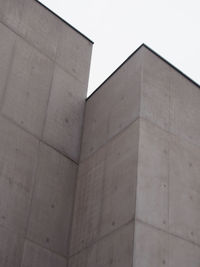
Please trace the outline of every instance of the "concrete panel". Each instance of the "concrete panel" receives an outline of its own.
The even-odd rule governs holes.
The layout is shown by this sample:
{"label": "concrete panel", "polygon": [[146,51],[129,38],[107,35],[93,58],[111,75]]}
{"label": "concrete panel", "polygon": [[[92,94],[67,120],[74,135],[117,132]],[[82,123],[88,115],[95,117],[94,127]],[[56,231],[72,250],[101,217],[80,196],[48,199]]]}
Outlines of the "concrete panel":
{"label": "concrete panel", "polygon": [[[169,241],[168,234],[165,233],[145,224],[138,222],[137,221],[135,225],[134,240],[134,245],[133,266],[136,267],[143,267],[152,266],[154,267],[169,266],[168,258],[169,252]],[[177,267],[180,265],[176,265]]]}
{"label": "concrete panel", "polygon": [[81,147],[81,160],[83,160],[93,153],[107,141],[108,137],[108,117],[110,107],[109,103],[112,104],[112,93],[109,87],[106,83],[104,87],[100,89],[86,102],[84,122],[83,137]]}
{"label": "concrete panel", "polygon": [[13,29],[13,30],[18,31],[19,24],[21,20],[23,13],[23,9],[25,0],[0,0],[0,21],[1,21]]}
{"label": "concrete panel", "polygon": [[[4,93],[6,85],[7,78],[9,73],[9,69],[11,64],[11,59],[15,41],[15,34],[14,34],[7,28],[1,24],[0,25],[0,34],[1,38],[0,47],[0,82],[0,104],[2,101],[3,93]],[[0,4],[1,6],[1,2]]]}
{"label": "concrete panel", "polygon": [[61,22],[60,35],[56,59],[56,62],[64,68],[68,72],[77,79],[83,84],[82,97],[86,97],[88,79],[89,75],[90,63],[92,48],[92,43],[82,36],[72,28]]}
{"label": "concrete panel", "polygon": [[115,73],[100,89],[87,101],[85,118],[84,131],[82,146],[82,159],[86,158],[89,155],[96,150],[109,139],[121,131],[127,126],[138,118],[139,115],[140,103],[141,69],[141,53],[137,52],[134,56]]}
{"label": "concrete panel", "polygon": [[105,166],[105,170],[104,189],[102,199],[102,207],[100,227],[100,235],[103,236],[107,234],[125,224],[134,218],[135,212],[136,184],[137,174],[138,147],[139,137],[139,120],[138,120],[130,126],[119,135],[115,137],[112,141],[107,144],[107,153]]}
{"label": "concrete panel", "polygon": [[104,146],[84,162],[79,165],[78,180],[77,179],[76,194],[72,230],[70,256],[80,250],[84,247],[89,245],[92,242],[98,238],[99,232],[99,226],[103,193],[103,188],[104,174],[106,154],[106,149]]}
{"label": "concrete panel", "polygon": [[172,70],[170,79],[171,87],[171,94],[170,117],[171,122],[170,127],[170,131],[174,133],[179,136],[185,137],[195,144],[200,145],[200,137],[199,139],[200,133],[200,92],[199,87],[196,86],[183,76]]}
{"label": "concrete panel", "polygon": [[22,36],[45,54],[54,59],[55,59],[58,40],[60,34],[61,26],[62,22],[54,15],[45,8],[35,1],[25,0],[23,14],[21,22],[19,26],[19,31]]}
{"label": "concrete panel", "polygon": [[169,200],[170,222],[170,231],[188,240],[191,240],[196,243],[200,245],[200,214],[199,210],[200,204],[200,181],[199,177],[200,171],[200,157],[199,148],[178,137],[171,137],[170,152],[170,196]]}
{"label": "concrete panel", "polygon": [[157,56],[145,48],[141,48],[143,49],[143,70],[141,90],[141,116],[153,122],[164,129],[169,130],[169,120],[170,98],[170,66]]}
{"label": "concrete panel", "polygon": [[81,95],[82,86],[79,81],[78,81],[60,68],[56,66],[53,82],[52,89],[49,102],[46,122],[43,137],[45,141],[51,145],[64,153],[74,160],[78,162],[79,157],[83,118],[84,106],[85,102]]}
{"label": "concrete panel", "polygon": [[67,261],[66,263],[66,259],[43,248],[29,241],[26,241],[25,243],[23,259],[21,267],[66,267]]}
{"label": "concrete panel", "polygon": [[76,197],[72,232],[71,251],[71,255],[103,236],[111,232],[130,221],[134,218],[137,169],[138,142],[139,136],[139,122],[137,121],[113,139],[90,157],[80,164],[76,193]]}
{"label": "concrete panel", "polygon": [[169,267],[179,267],[177,266],[186,267],[199,267],[200,265],[200,247],[196,246],[193,244],[181,239],[171,236],[170,237],[170,243],[169,262]]}
{"label": "concrete panel", "polygon": [[23,234],[25,233],[29,211],[36,165],[36,161],[38,145],[38,141],[30,135],[29,135],[19,128],[13,125],[5,119],[0,118],[0,126],[1,124],[0,133],[0,186],[1,190],[0,199],[0,225],[14,230],[18,233]]}
{"label": "concrete panel", "polygon": [[32,205],[28,229],[28,237],[35,242],[40,244],[45,247],[57,252],[63,255],[67,255],[68,251],[69,233],[71,222],[73,204],[74,198],[77,166],[71,161],[64,157],[48,146],[42,144],[40,145],[39,164],[36,176],[36,182],[33,196]]}
{"label": "concrete panel", "polygon": [[69,260],[69,267],[107,267],[111,266],[120,267],[124,266],[128,267],[132,267],[133,255],[133,224],[129,224],[112,233],[111,235],[107,236],[89,248],[76,255]]}
{"label": "concrete panel", "polygon": [[1,227],[0,228],[0,266],[5,267],[20,267],[21,265],[21,261],[23,252],[23,248],[24,240],[23,238],[17,235],[13,232],[5,228]]}
{"label": "concrete panel", "polygon": [[15,54],[13,63],[11,71],[9,77],[7,86],[5,99],[3,107],[3,113],[12,119],[17,123],[32,133],[40,137],[44,121],[49,93],[53,71],[53,63],[22,40],[18,38],[15,50]]}
{"label": "concrete panel", "polygon": [[137,189],[136,212],[136,217],[144,222],[151,224],[159,228],[167,230],[168,228],[168,181],[169,149],[169,141],[168,134],[164,131],[159,128],[154,124],[145,120],[141,120],[140,129],[139,159],[138,168]]}

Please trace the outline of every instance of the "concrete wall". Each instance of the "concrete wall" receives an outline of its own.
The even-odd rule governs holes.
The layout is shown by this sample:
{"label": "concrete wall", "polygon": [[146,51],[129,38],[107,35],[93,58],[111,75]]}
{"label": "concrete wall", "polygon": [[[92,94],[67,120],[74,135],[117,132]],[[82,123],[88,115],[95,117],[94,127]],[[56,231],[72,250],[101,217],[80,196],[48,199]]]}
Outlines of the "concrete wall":
{"label": "concrete wall", "polygon": [[67,265],[72,212],[73,205],[77,170],[79,159],[83,115],[88,79],[92,43],[37,2],[32,0],[0,0],[0,122],[0,267],[38,267],[51,266],[63,267]]}
{"label": "concrete wall", "polygon": [[94,94],[88,100],[86,106],[83,138],[81,152],[81,160],[78,172],[78,176],[72,230],[69,267],[115,266],[118,267],[124,266],[128,267],[133,265],[133,252],[134,236],[136,187],[138,158],[139,130],[139,122],[142,60],[142,53],[139,51],[125,64]]}
{"label": "concrete wall", "polygon": [[140,131],[137,184],[136,215],[135,237],[134,244],[134,267],[147,266],[167,266],[171,267],[180,266],[188,266],[197,267],[200,263],[200,244],[199,240],[200,232],[199,222],[200,216],[199,208],[200,202],[200,153],[199,141],[200,131],[200,88],[174,69],[160,58],[147,49],[144,49],[143,56],[143,74],[141,92]]}
{"label": "concrete wall", "polygon": [[127,61],[88,99],[86,106],[84,130],[81,152],[81,162],[79,167],[71,238],[69,267],[106,267],[110,266],[143,267],[152,266],[159,267],[163,266],[174,267],[178,266],[189,267],[198,267],[200,263],[199,221],[200,191],[199,183],[200,165],[199,141],[200,131],[200,92],[198,87],[146,47],[143,46]]}
{"label": "concrete wall", "polygon": [[199,267],[200,261],[200,181],[199,177],[200,169],[200,88],[189,80],[144,45],[133,55],[87,100],[81,150],[80,152],[84,110],[92,45],[90,41],[34,0],[0,0],[0,168],[0,266],[5,267],[109,267],[145,267],[149,266],[186,267]]}

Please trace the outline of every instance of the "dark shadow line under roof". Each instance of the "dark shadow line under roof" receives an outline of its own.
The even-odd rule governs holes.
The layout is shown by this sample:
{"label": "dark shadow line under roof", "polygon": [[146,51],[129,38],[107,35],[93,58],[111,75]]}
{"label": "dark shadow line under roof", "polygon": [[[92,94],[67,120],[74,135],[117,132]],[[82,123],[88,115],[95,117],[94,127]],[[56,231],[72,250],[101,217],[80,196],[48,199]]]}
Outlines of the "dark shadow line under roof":
{"label": "dark shadow line under roof", "polygon": [[113,73],[106,78],[106,80],[102,82],[92,94],[86,98],[86,101],[102,87],[116,72],[131,58],[137,51],[143,47],[145,47],[147,49],[162,60],[166,63],[183,76],[195,85],[200,88],[200,84],[199,84],[192,79],[176,67],[152,49],[150,47],[143,43],[120,65]]}
{"label": "dark shadow line under roof", "polygon": [[50,9],[45,5],[38,0],[35,0],[35,1],[45,8],[51,13],[54,15],[63,22],[74,30],[86,39],[93,44],[95,43],[85,35],[78,30],[69,23],[62,18]]}

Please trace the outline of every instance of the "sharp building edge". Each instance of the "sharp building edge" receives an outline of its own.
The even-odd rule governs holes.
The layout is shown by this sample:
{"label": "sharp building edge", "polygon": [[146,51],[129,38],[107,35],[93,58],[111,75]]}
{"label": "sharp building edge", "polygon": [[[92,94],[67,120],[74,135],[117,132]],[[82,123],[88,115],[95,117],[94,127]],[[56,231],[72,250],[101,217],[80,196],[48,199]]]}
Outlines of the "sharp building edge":
{"label": "sharp building edge", "polygon": [[200,169],[200,96],[199,85],[169,63],[143,43],[86,101],[92,46],[90,40],[36,0],[9,0],[0,2],[0,180],[0,266],[5,267],[132,267],[152,266],[157,267],[199,267],[200,259],[200,234],[199,225],[200,183],[199,179]]}

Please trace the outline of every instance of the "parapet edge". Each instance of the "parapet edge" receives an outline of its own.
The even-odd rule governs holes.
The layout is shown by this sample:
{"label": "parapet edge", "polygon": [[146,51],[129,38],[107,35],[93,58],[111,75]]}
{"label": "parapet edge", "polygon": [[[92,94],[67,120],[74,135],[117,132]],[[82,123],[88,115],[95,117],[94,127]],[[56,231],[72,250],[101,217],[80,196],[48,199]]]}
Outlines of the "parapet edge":
{"label": "parapet edge", "polygon": [[66,21],[64,19],[54,12],[49,8],[38,0],[35,0],[35,1],[45,8],[51,13],[54,15],[63,22],[74,30],[86,39],[91,43],[94,44],[94,42],[85,35],[78,30],[69,23]]}
{"label": "parapet edge", "polygon": [[144,47],[150,51],[152,53],[158,57],[166,63],[176,71],[179,73],[200,89],[200,84],[199,84],[192,79],[171,63],[156,52],[147,45],[144,43],[143,43],[129,56],[128,57],[125,61],[120,64],[121,65],[110,74],[106,80],[105,80],[93,91],[91,95],[89,95],[86,99],[86,101],[90,99],[107,81],[124,65],[127,61],[143,47]]}

